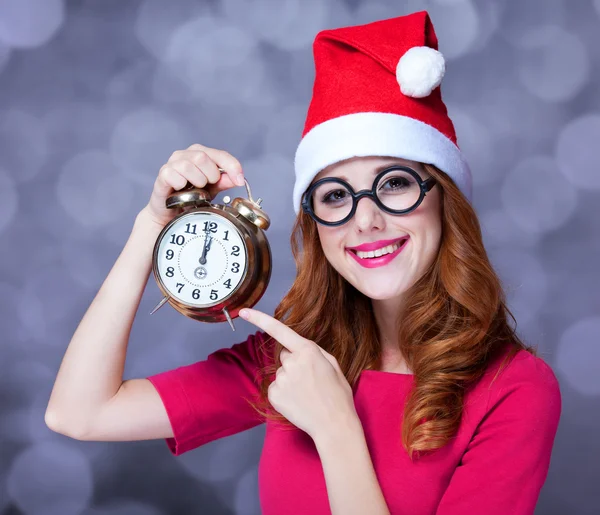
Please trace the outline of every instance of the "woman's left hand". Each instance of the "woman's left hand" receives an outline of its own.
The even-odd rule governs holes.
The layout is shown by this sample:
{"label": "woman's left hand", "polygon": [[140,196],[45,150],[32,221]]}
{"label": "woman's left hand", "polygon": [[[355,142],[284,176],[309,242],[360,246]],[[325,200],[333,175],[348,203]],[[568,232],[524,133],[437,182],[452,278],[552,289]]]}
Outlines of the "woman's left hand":
{"label": "woman's left hand", "polygon": [[[283,346],[280,357],[282,366],[277,369],[275,379],[268,387],[268,398],[274,408],[296,426],[306,432],[315,440],[333,435],[340,429],[359,420],[355,408],[352,389],[341,370],[337,360],[314,342],[302,337],[283,323],[264,313],[254,309],[245,308],[240,311],[240,316],[269,334]],[[247,318],[243,312],[248,312]]]}

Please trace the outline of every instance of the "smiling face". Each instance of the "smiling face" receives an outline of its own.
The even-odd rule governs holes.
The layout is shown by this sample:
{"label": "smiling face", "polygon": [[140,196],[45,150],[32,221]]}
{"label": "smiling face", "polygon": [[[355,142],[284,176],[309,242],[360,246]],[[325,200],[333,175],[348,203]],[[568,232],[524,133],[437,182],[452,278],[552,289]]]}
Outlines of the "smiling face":
{"label": "smiling face", "polygon": [[[441,209],[439,185],[436,184],[426,195],[421,204],[413,211],[404,215],[395,215],[384,212],[369,198],[362,198],[358,203],[355,214],[350,220],[341,226],[331,227],[317,224],[318,233],[325,256],[334,268],[350,283],[367,297],[378,300],[401,299],[403,293],[419,279],[431,265],[437,255],[441,240]],[[326,177],[338,177],[347,181],[355,191],[370,189],[377,172],[385,167],[397,164],[409,166],[415,170],[423,180],[431,176],[420,163],[404,159],[374,156],[352,158],[331,165],[320,172],[313,181]],[[368,254],[349,250],[367,244],[366,252],[388,246],[376,253],[391,252],[386,256],[376,257],[371,261]],[[404,244],[401,239],[408,237]],[[403,244],[399,249],[397,242]]]}

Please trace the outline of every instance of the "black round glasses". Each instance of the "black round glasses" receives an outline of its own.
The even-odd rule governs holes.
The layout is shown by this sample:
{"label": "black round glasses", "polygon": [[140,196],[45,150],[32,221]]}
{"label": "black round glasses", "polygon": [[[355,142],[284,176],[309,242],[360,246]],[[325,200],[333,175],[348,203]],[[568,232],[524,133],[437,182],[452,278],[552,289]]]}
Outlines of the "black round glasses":
{"label": "black round glasses", "polygon": [[315,182],[303,194],[301,203],[302,209],[312,217],[316,222],[329,226],[336,226],[341,225],[349,221],[355,213],[359,200],[363,197],[369,197],[385,212],[396,215],[406,214],[416,209],[421,203],[426,195],[438,181],[433,177],[423,180],[416,171],[409,167],[402,165],[392,165],[378,173],[370,190],[366,189],[355,192],[347,182],[337,177],[326,177]]}

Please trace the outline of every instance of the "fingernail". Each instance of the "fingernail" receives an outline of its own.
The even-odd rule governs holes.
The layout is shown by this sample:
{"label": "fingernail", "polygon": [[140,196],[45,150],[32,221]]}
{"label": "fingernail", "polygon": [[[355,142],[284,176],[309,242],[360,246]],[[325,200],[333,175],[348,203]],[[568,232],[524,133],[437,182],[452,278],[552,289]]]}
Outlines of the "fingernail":
{"label": "fingernail", "polygon": [[236,179],[237,184],[241,186],[245,185],[245,183],[243,175],[238,175]]}
{"label": "fingernail", "polygon": [[248,310],[244,309],[242,309],[241,311],[240,309],[239,315],[244,319],[248,319],[249,315],[249,314]]}

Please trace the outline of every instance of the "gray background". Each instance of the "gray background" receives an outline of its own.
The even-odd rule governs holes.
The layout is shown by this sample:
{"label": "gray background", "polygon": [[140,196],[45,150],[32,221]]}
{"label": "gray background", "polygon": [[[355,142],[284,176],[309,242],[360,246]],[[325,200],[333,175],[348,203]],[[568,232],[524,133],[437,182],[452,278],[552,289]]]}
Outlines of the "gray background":
{"label": "gray background", "polygon": [[[257,467],[264,435],[264,425],[173,458],[163,441],[104,443],[78,442],[51,432],[44,424],[44,411],[60,361],[74,331],[129,235],[135,216],[148,200],[156,174],[171,152],[197,142],[228,150],[241,160],[249,182],[274,222],[268,233],[275,257],[272,281],[258,308],[271,313],[295,277],[288,239],[292,222],[293,155],[301,134],[314,77],[311,44],[317,30],[367,22],[428,8],[448,63],[442,91],[474,175],[474,205],[480,217],[489,254],[503,280],[521,337],[539,346],[541,355],[553,368],[561,384],[563,411],[550,469],[536,514],[600,514],[599,471],[599,335],[600,181],[595,154],[600,140],[599,63],[600,0],[459,0],[372,2],[364,0],[302,0],[124,1],[0,0],[0,5],[0,412],[0,513],[115,515],[189,513],[258,514]],[[149,313],[161,296],[151,275],[133,328],[124,378],[142,377],[205,358],[209,352],[242,340],[257,329],[238,319],[236,334],[225,324],[199,324],[166,306],[151,317]]]}

